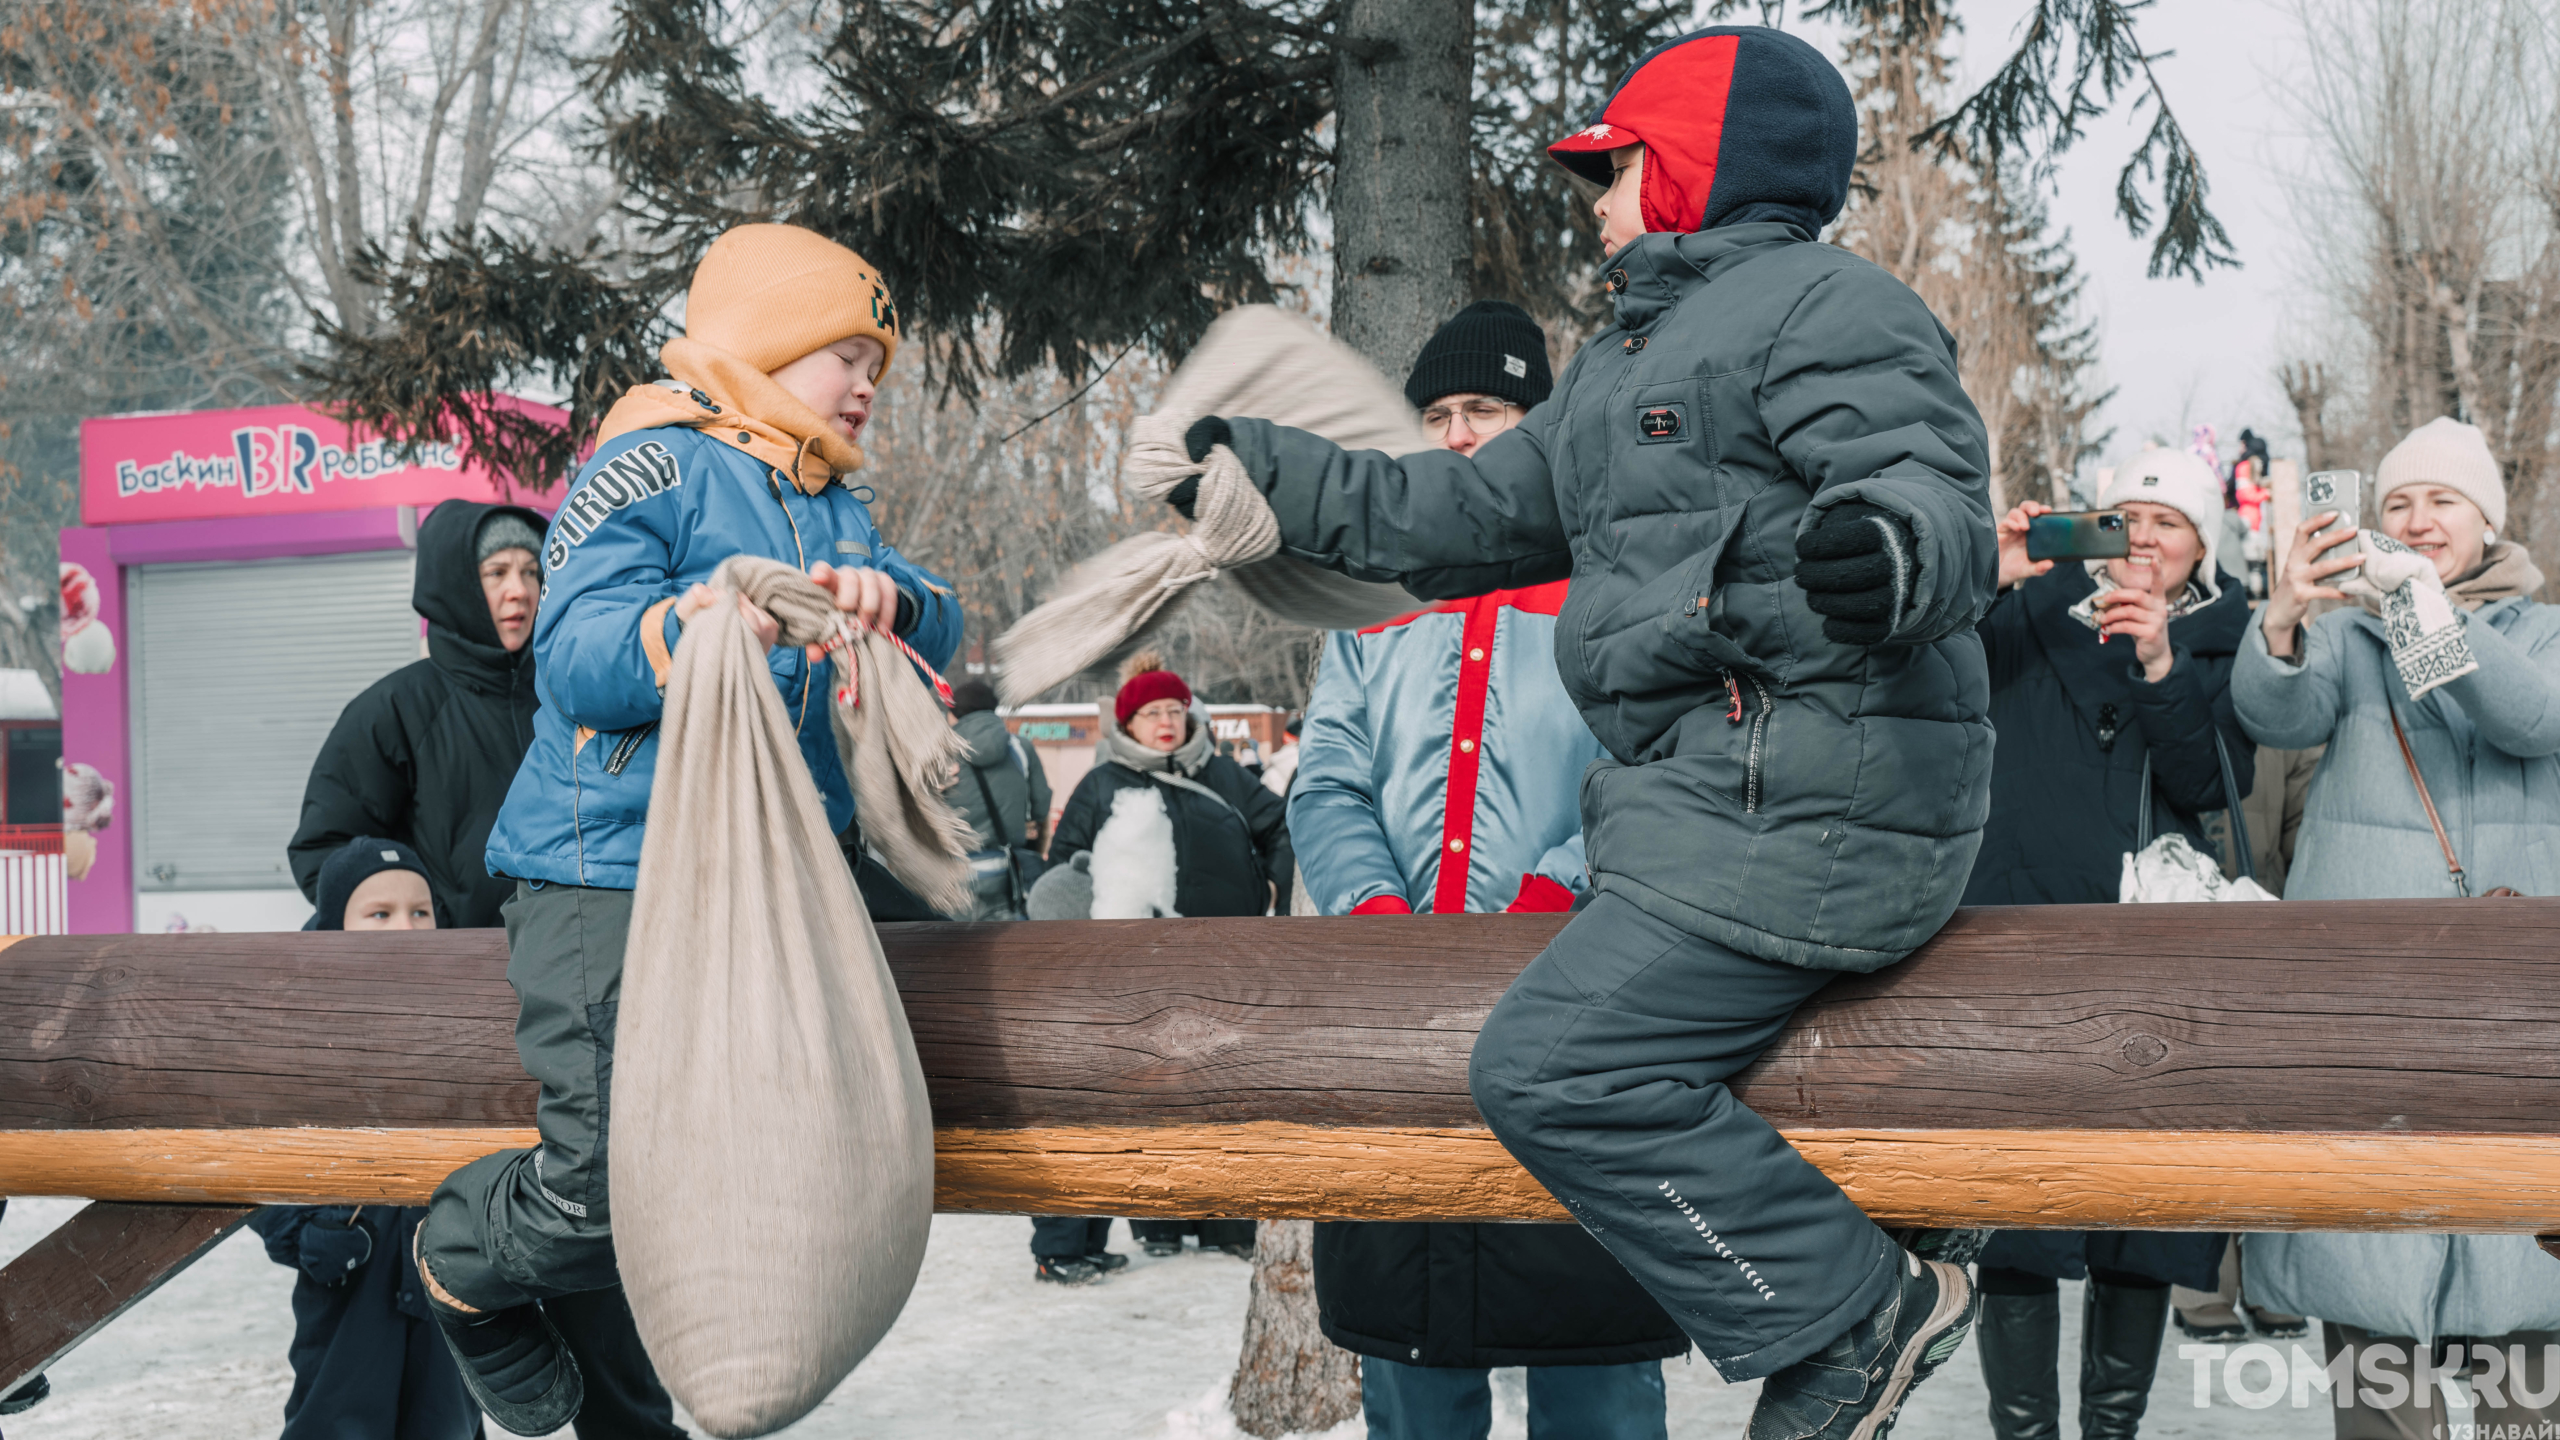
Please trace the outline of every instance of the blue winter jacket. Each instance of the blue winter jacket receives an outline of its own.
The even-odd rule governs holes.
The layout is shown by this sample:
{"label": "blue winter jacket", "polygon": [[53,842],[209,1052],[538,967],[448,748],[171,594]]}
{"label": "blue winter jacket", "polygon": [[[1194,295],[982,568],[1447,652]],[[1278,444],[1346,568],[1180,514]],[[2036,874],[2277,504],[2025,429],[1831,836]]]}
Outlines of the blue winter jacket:
{"label": "blue winter jacket", "polygon": [[[837,482],[811,496],[758,460],[696,429],[660,426],[615,437],[587,462],[548,530],[542,560],[546,583],[533,637],[540,701],[534,737],[490,836],[486,860],[492,875],[621,890],[635,886],[651,786],[667,665],[682,632],[672,612],[676,599],[734,554],[756,554],[807,566],[820,562],[878,567],[897,581],[912,617],[904,636],[930,665],[944,667],[959,645],[962,615],[949,587],[884,544],[856,490]],[[852,795],[836,752],[822,671],[796,646],[777,646],[769,652],[770,667],[833,827],[841,831],[854,819]]]}
{"label": "blue winter jacket", "polygon": [[[1517,897],[1525,875],[1541,875],[1577,893],[1587,891],[1578,796],[1585,768],[1604,752],[1563,687],[1555,666],[1555,617],[1568,588],[1559,582],[1438,605],[1372,630],[1330,634],[1307,714],[1288,819],[1294,848],[1318,913],[1336,915],[1381,895],[1397,895],[1415,912],[1500,912]],[[1466,792],[1471,802],[1451,807],[1452,790]]]}

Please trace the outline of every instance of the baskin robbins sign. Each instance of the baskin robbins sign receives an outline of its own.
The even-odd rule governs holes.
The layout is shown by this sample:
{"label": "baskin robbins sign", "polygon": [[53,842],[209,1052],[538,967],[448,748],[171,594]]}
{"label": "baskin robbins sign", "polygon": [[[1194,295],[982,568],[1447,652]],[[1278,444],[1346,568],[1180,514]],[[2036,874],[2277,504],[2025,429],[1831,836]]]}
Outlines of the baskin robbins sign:
{"label": "baskin robbins sign", "polygon": [[[81,513],[85,525],[246,518],[390,506],[430,506],[448,498],[490,501],[526,499],[512,480],[468,463],[452,443],[399,444],[300,406],[282,405],[231,410],[107,417],[84,420],[81,429]],[[499,401],[554,421],[566,419],[558,411],[509,398]]]}

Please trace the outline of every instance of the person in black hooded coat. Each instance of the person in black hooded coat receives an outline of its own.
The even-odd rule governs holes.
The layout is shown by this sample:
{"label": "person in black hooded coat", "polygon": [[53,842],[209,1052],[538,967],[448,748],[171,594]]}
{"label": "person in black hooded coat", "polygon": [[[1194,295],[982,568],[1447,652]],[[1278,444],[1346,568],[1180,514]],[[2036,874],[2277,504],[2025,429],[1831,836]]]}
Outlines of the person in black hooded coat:
{"label": "person in black hooded coat", "polygon": [[[2180,833],[2209,856],[2200,815],[2235,805],[2251,787],[2254,747],[2240,728],[2228,687],[2233,664],[2251,619],[2243,586],[2216,566],[2222,494],[2218,477],[2193,455],[2154,448],[2116,468],[2098,503],[2127,511],[2132,555],[2108,562],[2028,562],[2024,545],[2027,521],[2048,508],[2029,501],[1999,523],[2001,593],[1978,626],[1991,674],[1990,717],[1997,733],[1989,819],[1963,904],[2111,903],[2119,899],[2125,855],[2139,849],[2145,808],[2152,836]],[[2136,1432],[2154,1379],[2173,1283],[2212,1290],[2227,1235],[2039,1231],[1999,1233],[1980,1254],[1981,1316],[1975,1334],[1995,1440],[2060,1440],[2058,1280],[2084,1280],[2080,1434],[2088,1440],[2129,1440]]]}
{"label": "person in black hooded coat", "polygon": [[347,704],[307,779],[298,830],[289,846],[290,867],[307,898],[316,898],[321,863],[354,836],[377,835],[399,839],[419,851],[446,927],[494,928],[514,883],[490,876],[485,857],[488,834],[532,737],[537,700],[530,637],[541,581],[535,558],[546,521],[523,507],[448,501],[434,507],[419,527],[412,604],[427,623],[428,656],[383,678]]}

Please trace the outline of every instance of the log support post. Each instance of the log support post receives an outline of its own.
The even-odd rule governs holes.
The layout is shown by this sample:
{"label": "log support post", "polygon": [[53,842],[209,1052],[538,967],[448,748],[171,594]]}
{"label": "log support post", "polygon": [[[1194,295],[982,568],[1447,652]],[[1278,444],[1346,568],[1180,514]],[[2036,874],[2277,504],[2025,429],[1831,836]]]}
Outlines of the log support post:
{"label": "log support post", "polygon": [[167,1205],[100,1202],[88,1205],[0,1271],[0,1395],[11,1393],[188,1266],[244,1222],[253,1207],[233,1205]]}

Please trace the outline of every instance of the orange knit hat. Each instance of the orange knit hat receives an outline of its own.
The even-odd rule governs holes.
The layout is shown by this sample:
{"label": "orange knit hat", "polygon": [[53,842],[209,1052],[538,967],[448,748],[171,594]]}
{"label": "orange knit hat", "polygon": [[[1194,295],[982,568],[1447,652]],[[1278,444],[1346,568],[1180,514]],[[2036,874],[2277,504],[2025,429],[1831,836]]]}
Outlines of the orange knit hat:
{"label": "orange knit hat", "polygon": [[686,299],[685,336],[714,347],[768,373],[835,342],[862,335],[877,340],[884,348],[883,374],[898,345],[897,316],[888,290],[876,270],[851,250],[808,229],[783,224],[749,224],[731,228],[715,240],[696,269]]}

